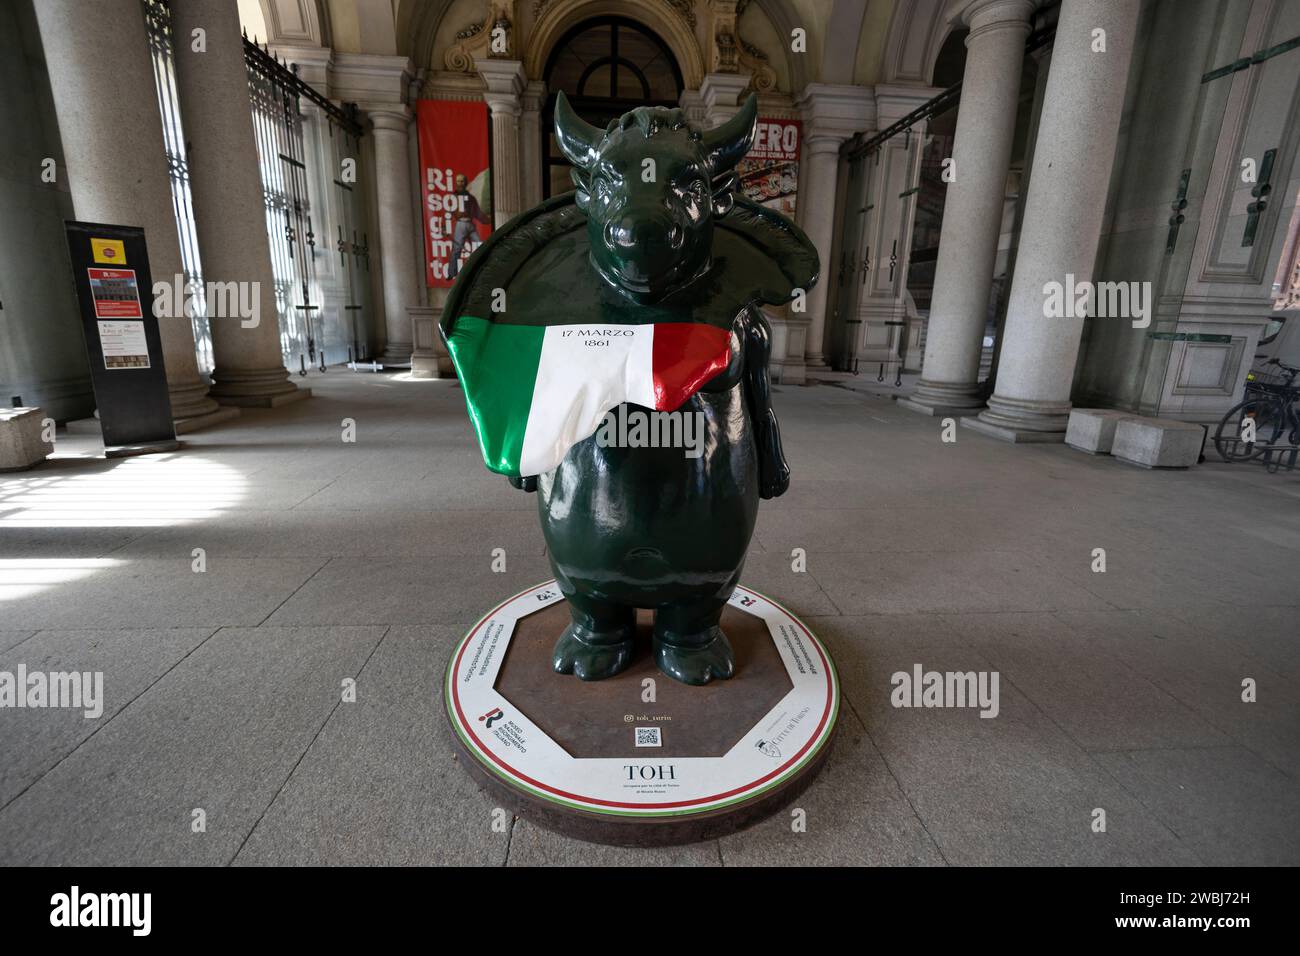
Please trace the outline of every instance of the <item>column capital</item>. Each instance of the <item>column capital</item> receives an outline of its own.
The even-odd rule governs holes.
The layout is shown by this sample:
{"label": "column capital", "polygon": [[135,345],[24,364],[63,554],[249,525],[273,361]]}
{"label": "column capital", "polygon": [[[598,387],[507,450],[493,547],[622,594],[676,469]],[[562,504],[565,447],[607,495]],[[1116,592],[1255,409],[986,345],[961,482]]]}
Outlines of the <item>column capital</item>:
{"label": "column capital", "polygon": [[711,73],[706,75],[700,89],[700,95],[705,111],[706,121],[713,125],[717,125],[734,115],[740,107],[744,93],[750,83],[750,75],[731,73]]}
{"label": "column capital", "polygon": [[363,107],[365,116],[373,130],[394,132],[407,133],[412,113],[411,109],[404,104],[382,104]]}
{"label": "column capital", "polygon": [[507,107],[512,104],[518,110],[520,97],[528,83],[527,77],[521,61],[492,58],[476,58],[474,62],[476,69],[482,78],[485,86],[484,99],[495,109],[500,104]]}
{"label": "column capital", "polygon": [[944,91],[940,88],[927,86],[905,85],[878,85],[874,88],[878,130],[888,127]]}
{"label": "column capital", "polygon": [[335,53],[330,77],[331,83],[329,94],[332,99],[355,102],[364,109],[382,104],[402,104],[406,102],[409,84],[416,72],[410,57],[367,54]]}
{"label": "column capital", "polygon": [[334,53],[329,47],[309,46],[283,45],[271,45],[270,52],[295,67],[299,76],[323,96],[329,97],[331,93]]}
{"label": "column capital", "polygon": [[873,128],[876,121],[876,106],[872,88],[857,85],[811,83],[795,97],[795,107],[800,111],[805,127],[805,140],[811,142],[820,139],[833,139],[838,143],[847,139],[857,132]]}
{"label": "column capital", "polygon": [[1039,5],[1038,0],[950,0],[944,17],[950,23],[967,25],[975,33],[989,29],[1023,24],[1026,29],[1032,16]]}

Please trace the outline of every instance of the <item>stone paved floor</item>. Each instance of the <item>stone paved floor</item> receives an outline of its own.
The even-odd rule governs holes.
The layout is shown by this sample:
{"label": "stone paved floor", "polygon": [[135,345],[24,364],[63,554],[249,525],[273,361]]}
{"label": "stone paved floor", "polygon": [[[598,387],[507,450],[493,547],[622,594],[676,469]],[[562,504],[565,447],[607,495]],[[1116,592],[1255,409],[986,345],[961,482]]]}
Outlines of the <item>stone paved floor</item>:
{"label": "stone paved floor", "polygon": [[[883,397],[840,386],[783,387],[775,397],[795,478],[788,496],[763,505],[744,580],[782,599],[826,640],[840,666],[847,704],[829,765],[803,799],[808,832],[792,833],[785,815],[716,843],[655,852],[609,849],[560,838],[518,819],[505,834],[491,830],[491,805],[456,763],[435,691],[452,642],[496,600],[550,576],[531,498],[482,470],[455,385],[335,371],[311,376],[315,399],[190,436],[184,453],[106,462],[81,422],[42,470],[0,478],[0,670],[103,670],[106,704],[98,721],[68,711],[0,709],[0,863],[936,864],[1300,864],[1300,627],[1300,476],[1212,463],[1184,473],[1152,473],[1054,446],[1010,446],[962,429],[944,445],[939,423],[896,408]],[[890,675],[918,663],[935,670],[997,670],[1001,681],[1001,713],[890,707]],[[507,549],[508,573],[488,574],[491,548]],[[340,679],[357,677],[359,701],[340,704]],[[807,573],[791,572],[791,549],[807,549]],[[357,443],[341,443],[341,419],[356,419]],[[1107,572],[1091,571],[1093,548],[1106,549]],[[1244,678],[1257,682],[1258,702],[1241,702]],[[206,811],[206,833],[191,832],[192,809]],[[1106,810],[1106,833],[1091,832],[1094,808]],[[193,572],[193,548],[206,549],[206,572]]]}

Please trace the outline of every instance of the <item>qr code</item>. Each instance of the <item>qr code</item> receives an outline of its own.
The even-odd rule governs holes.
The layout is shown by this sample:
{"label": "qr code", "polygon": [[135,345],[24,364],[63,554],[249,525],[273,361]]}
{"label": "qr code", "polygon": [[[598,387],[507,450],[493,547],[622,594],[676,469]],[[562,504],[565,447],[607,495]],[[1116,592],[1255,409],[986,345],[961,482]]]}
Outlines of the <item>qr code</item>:
{"label": "qr code", "polygon": [[660,728],[656,727],[635,727],[635,747],[658,747],[662,746],[661,734]]}

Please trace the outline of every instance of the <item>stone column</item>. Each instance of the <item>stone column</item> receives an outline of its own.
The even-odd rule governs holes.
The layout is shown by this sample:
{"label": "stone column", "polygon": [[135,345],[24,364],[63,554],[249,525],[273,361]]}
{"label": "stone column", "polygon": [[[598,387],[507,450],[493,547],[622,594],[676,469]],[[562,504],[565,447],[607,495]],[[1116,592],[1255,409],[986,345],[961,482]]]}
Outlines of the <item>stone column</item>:
{"label": "stone column", "polygon": [[[1120,124],[1140,0],[1068,0],[1062,7],[1033,156],[1034,160],[994,394],[977,420],[967,422],[973,429],[1012,441],[1061,441],[1067,426],[1073,377],[1084,318],[1045,316],[1045,286],[1054,281],[1064,287],[1070,274],[1076,286],[1092,280]],[[1105,51],[1094,51],[1096,30],[1104,30]]]}
{"label": "stone column", "polygon": [[[239,301],[248,298],[248,287],[259,308],[256,325],[245,327],[246,320],[209,297],[208,305],[214,355],[213,396],[226,405],[272,407],[308,397],[310,392],[291,383],[281,355],[279,323],[259,160],[248,93],[248,81],[237,9],[223,0],[188,0],[173,6],[173,32],[184,41],[174,44],[177,88],[189,146],[188,155],[194,213],[205,283],[237,283]],[[199,27],[206,32],[206,51],[196,53],[188,39]]]}
{"label": "stone column", "polygon": [[940,243],[921,380],[910,399],[899,403],[931,415],[970,415],[983,405],[978,377],[982,338],[986,323],[1018,103],[1025,44],[1034,3],[1029,0],[975,0],[963,14],[970,28],[953,151],[953,181],[947,184]]}
{"label": "stone column", "polygon": [[541,203],[543,195],[543,173],[541,156],[542,132],[541,126],[542,108],[547,95],[545,82],[535,80],[528,83],[521,98],[522,111],[520,121],[522,176],[522,202],[524,211]]}
{"label": "stone column", "polygon": [[[138,0],[106,0],[91,13],[78,0],[51,0],[34,4],[58,120],[74,211],[78,220],[141,226],[145,231],[153,280],[170,282],[183,271],[156,90],[143,17]],[[189,431],[233,416],[237,412],[219,409],[198,371],[191,319],[183,315],[158,318],[172,411],[178,431]]]}
{"label": "stone column", "polygon": [[[1028,192],[1029,173],[1033,162],[1033,153],[1049,72],[1051,45],[1037,49],[1028,56],[1036,62],[1035,87],[1025,137],[1025,147],[1020,169],[1008,177],[1008,187],[1016,180],[1013,206],[1003,218],[1011,220],[1005,267],[1001,272],[1009,282],[1013,279]],[[1005,338],[1006,315],[1010,288],[1006,288],[1007,296],[1003,298],[987,379],[990,384],[996,380],[1000,351]],[[1004,240],[999,236],[1000,247]]]}
{"label": "stone column", "polygon": [[408,307],[421,305],[415,270],[412,246],[414,231],[410,185],[408,142],[409,109],[395,103],[390,107],[369,109],[368,114],[371,125],[374,151],[381,268],[386,331],[386,346],[380,361],[389,366],[410,365],[413,349],[413,335]]}
{"label": "stone column", "polygon": [[807,303],[809,323],[805,357],[808,369],[825,368],[824,345],[828,288],[835,276],[831,258],[834,235],[836,190],[840,146],[857,131],[872,128],[875,121],[874,99],[869,88],[847,85],[811,84],[795,99],[804,121],[797,204],[801,224],[818,251],[821,265],[820,278],[808,294]]}
{"label": "stone column", "polygon": [[494,226],[498,228],[523,210],[520,135],[521,95],[527,82],[521,61],[482,58],[475,60],[475,65],[485,83],[484,98],[489,107],[492,126],[492,189]]}

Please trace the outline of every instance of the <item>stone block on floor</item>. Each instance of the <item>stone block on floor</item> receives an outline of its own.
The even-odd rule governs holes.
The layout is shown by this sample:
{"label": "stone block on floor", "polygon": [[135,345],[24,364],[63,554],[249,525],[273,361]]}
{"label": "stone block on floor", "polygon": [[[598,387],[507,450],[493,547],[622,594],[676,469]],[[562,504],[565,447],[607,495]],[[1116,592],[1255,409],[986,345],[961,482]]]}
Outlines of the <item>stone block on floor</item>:
{"label": "stone block on floor", "polygon": [[1116,458],[1148,468],[1187,468],[1197,463],[1205,440],[1205,430],[1202,426],[1170,419],[1134,417],[1118,421],[1110,453]]}
{"label": "stone block on floor", "polygon": [[1124,419],[1133,417],[1131,413],[1110,409],[1080,408],[1071,408],[1064,442],[1071,447],[1092,454],[1110,454],[1117,424]]}
{"label": "stone block on floor", "polygon": [[46,416],[41,407],[17,407],[0,410],[0,472],[17,471],[29,469],[43,462],[54,450],[53,441],[46,441],[43,435],[43,426]]}

